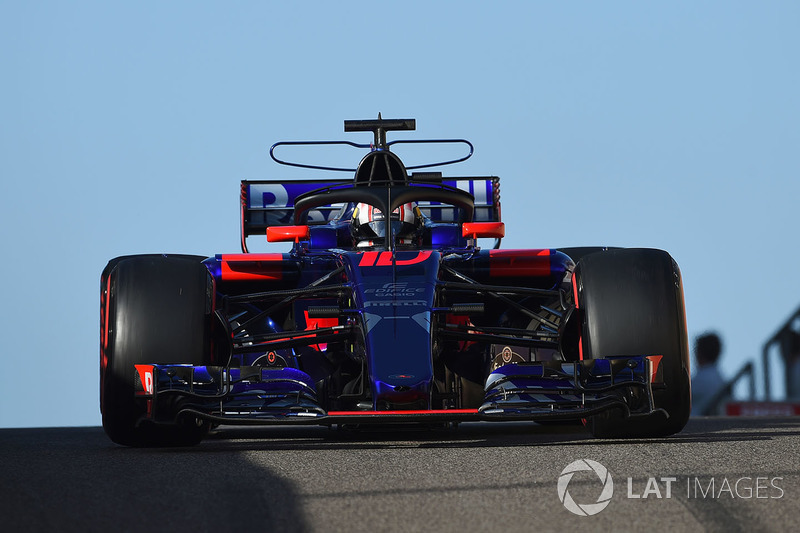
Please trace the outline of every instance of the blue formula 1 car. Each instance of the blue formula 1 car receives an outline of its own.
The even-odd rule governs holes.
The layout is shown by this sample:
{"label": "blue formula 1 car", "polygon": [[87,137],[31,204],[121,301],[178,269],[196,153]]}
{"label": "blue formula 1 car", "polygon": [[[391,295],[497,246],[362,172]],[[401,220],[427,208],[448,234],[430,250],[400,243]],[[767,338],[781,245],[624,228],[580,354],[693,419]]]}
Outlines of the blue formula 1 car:
{"label": "blue formula 1 car", "polygon": [[[134,446],[192,445],[201,441],[211,427],[224,424],[363,426],[370,424],[454,425],[465,421],[583,421],[596,437],[652,437],[680,432],[690,413],[689,357],[680,271],[668,252],[652,249],[568,248],[560,249],[500,249],[505,227],[501,221],[498,177],[444,177],[440,172],[412,171],[461,161],[472,155],[472,145],[466,140],[386,140],[387,131],[416,129],[414,120],[379,119],[345,122],[345,131],[372,131],[374,142],[325,141],[276,143],[269,153],[279,163],[332,171],[349,170],[287,162],[275,156],[276,149],[290,145],[347,145],[368,150],[349,178],[294,181],[241,181],[242,252],[208,257],[163,254],[119,257],[110,261],[101,276],[100,404],[104,429],[113,442]],[[470,153],[460,159],[408,168],[391,148],[400,143],[462,143]],[[250,253],[247,242],[257,235],[288,244],[286,253]],[[495,245],[479,248],[478,239]]]}

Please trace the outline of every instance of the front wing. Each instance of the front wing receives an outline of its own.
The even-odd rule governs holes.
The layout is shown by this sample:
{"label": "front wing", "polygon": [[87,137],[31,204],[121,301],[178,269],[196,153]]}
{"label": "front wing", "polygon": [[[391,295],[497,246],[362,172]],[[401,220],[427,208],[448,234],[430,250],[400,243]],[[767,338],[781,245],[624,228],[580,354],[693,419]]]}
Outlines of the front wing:
{"label": "front wing", "polygon": [[298,369],[283,367],[235,367],[172,365],[136,365],[135,394],[147,407],[145,419],[157,423],[174,423],[178,418],[189,416],[219,424],[244,425],[320,425],[466,422],[471,421],[526,421],[571,420],[589,417],[610,409],[619,409],[627,416],[645,416],[659,410],[653,404],[653,389],[664,388],[659,355],[628,357],[612,357],[577,362],[545,361],[505,365],[493,371],[486,381],[484,402],[479,408],[459,409],[383,411],[379,410],[349,411],[327,411],[321,407],[312,378]]}

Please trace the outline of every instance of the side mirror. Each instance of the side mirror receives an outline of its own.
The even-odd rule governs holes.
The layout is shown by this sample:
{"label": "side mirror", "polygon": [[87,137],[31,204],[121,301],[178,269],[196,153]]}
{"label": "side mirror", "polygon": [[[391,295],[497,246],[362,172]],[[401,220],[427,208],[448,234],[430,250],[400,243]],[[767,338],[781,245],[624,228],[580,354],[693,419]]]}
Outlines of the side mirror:
{"label": "side mirror", "polygon": [[471,222],[462,224],[462,236],[474,239],[479,238],[503,238],[505,235],[505,225],[501,222]]}
{"label": "side mirror", "polygon": [[296,226],[282,226],[268,227],[266,233],[268,243],[269,242],[280,242],[293,241],[297,244],[301,239],[306,241],[309,237],[309,227],[306,225],[300,225]]}

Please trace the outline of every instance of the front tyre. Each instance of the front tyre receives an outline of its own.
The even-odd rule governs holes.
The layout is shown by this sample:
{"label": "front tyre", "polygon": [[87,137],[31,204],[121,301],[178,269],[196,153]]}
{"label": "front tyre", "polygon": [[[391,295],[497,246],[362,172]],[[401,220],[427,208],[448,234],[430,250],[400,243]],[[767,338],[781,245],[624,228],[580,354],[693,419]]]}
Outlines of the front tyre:
{"label": "front tyre", "polygon": [[157,425],[141,420],[146,413],[146,401],[134,398],[134,364],[185,364],[200,365],[211,364],[211,322],[213,290],[212,277],[198,256],[179,256],[145,255],[119,258],[110,262],[102,275],[101,358],[101,411],[104,430],[113,442],[128,446],[185,446],[197,444],[207,432],[208,426],[193,419],[178,420],[172,425]]}
{"label": "front tyre", "polygon": [[587,423],[594,437],[654,437],[670,435],[681,431],[687,422],[690,412],[690,368],[682,283],[679,268],[667,252],[651,249],[616,249],[588,255],[582,258],[576,266],[575,275],[577,302],[582,318],[582,359],[623,356],[660,355],[665,387],[653,391],[655,408],[661,410],[644,417],[625,417],[619,409],[607,411],[589,419]]}

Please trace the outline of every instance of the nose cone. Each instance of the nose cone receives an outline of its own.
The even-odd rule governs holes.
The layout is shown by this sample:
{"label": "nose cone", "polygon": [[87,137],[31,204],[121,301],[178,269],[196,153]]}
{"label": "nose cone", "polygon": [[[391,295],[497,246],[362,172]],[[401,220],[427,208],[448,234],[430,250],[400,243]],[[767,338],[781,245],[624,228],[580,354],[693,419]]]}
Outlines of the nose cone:
{"label": "nose cone", "polygon": [[372,387],[374,409],[379,410],[417,410],[430,409],[434,373],[432,357],[431,314],[435,299],[440,257],[439,252],[423,251],[398,251],[396,252],[365,252],[361,254],[347,254],[344,258],[354,283],[356,304],[362,312],[368,370]]}
{"label": "nose cone", "polygon": [[430,409],[431,380],[415,381],[416,377],[411,375],[395,376],[389,376],[387,381],[378,380],[375,384],[376,397],[374,406],[376,410],[421,410]]}

